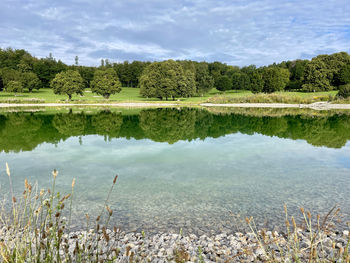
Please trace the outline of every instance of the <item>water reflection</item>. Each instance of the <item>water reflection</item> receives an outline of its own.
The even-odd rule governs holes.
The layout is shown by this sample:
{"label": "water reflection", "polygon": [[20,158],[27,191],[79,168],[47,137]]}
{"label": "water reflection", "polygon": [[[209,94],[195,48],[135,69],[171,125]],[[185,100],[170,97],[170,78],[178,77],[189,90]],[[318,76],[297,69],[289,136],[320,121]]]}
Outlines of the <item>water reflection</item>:
{"label": "water reflection", "polygon": [[[114,110],[74,109],[56,112],[18,113],[0,113],[0,175],[5,174],[4,163],[8,162],[12,169],[14,188],[19,195],[22,191],[24,178],[38,183],[40,187],[50,187],[50,171],[55,168],[60,172],[56,188],[63,193],[69,193],[73,177],[77,180],[73,213],[74,223],[78,228],[85,213],[92,215],[99,213],[108,189],[116,173],[120,175],[116,189],[112,194],[110,204],[115,211],[113,221],[127,231],[144,230],[149,233],[155,231],[177,231],[181,228],[188,232],[203,233],[236,230],[240,220],[246,216],[254,216],[257,222],[271,227],[283,225],[284,219],[282,204],[287,202],[291,214],[295,214],[300,206],[325,215],[334,204],[339,204],[345,217],[350,218],[350,207],[348,195],[350,190],[349,175],[350,144],[345,144],[349,139],[350,116],[348,112],[321,112],[290,110],[214,109],[210,110],[182,108],[178,109]],[[0,176],[0,195],[9,190],[6,176]]]}
{"label": "water reflection", "polygon": [[179,109],[169,108],[161,109],[148,109],[142,110],[137,114],[125,115],[120,112],[105,110],[96,113],[74,112],[62,113],[4,113],[0,114],[0,150],[7,152],[30,151],[43,142],[47,142],[55,144],[72,136],[91,135],[95,134],[104,136],[108,140],[115,138],[151,139],[156,142],[165,142],[172,144],[181,140],[190,141],[194,139],[217,138],[228,134],[241,133],[250,135],[256,133],[269,136],[274,136],[296,140],[301,139],[315,146],[325,146],[331,148],[342,148],[350,138],[350,115],[346,112],[314,114],[316,113],[302,114],[295,113],[282,115],[272,114],[265,116],[258,111],[246,113],[228,112],[212,113],[206,110],[183,108]]}

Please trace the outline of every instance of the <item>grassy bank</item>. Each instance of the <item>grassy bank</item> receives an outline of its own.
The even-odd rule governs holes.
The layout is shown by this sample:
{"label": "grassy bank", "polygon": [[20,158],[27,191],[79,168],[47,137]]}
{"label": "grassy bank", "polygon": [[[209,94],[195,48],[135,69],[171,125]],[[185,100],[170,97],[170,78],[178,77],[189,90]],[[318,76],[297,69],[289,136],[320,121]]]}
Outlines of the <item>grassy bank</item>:
{"label": "grassy bank", "polygon": [[[224,92],[213,89],[208,93],[201,97],[183,98],[176,99],[176,103],[185,104],[198,104],[207,102],[212,103],[280,103],[307,104],[322,101],[334,101],[335,99],[336,91],[310,93],[296,92],[279,92],[271,94],[253,94],[249,91],[243,90],[232,90]],[[162,103],[172,102],[172,100],[167,101],[154,98],[144,98],[139,95],[139,89],[135,88],[123,88],[119,94],[112,95],[109,100],[105,100],[103,97],[93,93],[88,89],[85,91],[83,96],[77,95],[73,95],[71,103],[107,103],[130,102],[139,102]],[[67,96],[54,94],[51,89],[39,89],[41,90],[36,90],[31,93],[27,92],[15,95],[13,93],[3,92],[0,93],[0,103],[67,103]],[[350,103],[350,101],[342,101],[336,100],[335,103]]]}
{"label": "grassy bank", "polygon": [[337,92],[333,91],[328,92],[305,93],[297,92],[279,92],[271,94],[246,94],[243,96],[235,96],[230,94],[218,95],[209,98],[207,102],[217,104],[240,103],[274,103],[297,104],[308,104],[318,102],[330,102],[334,101]]}

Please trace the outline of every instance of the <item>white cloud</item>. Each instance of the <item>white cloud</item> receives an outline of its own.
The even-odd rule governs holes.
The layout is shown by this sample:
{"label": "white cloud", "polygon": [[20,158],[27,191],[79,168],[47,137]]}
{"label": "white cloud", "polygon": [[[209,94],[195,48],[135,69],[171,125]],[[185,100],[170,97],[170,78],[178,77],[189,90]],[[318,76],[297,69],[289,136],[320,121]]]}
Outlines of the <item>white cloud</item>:
{"label": "white cloud", "polygon": [[324,52],[350,51],[350,6],[347,0],[320,0],[316,2],[312,0],[219,0],[215,1],[195,0],[171,0],[167,1],[153,0],[136,1],[82,0],[49,2],[45,1],[3,0],[0,4],[0,47],[23,48],[42,58],[50,52],[67,63],[73,63],[75,54],[79,56],[83,64],[98,64],[101,57],[113,60],[133,59],[156,60],[171,58],[178,59],[222,60],[230,64],[241,65],[255,64],[260,65],[286,60],[312,56]]}

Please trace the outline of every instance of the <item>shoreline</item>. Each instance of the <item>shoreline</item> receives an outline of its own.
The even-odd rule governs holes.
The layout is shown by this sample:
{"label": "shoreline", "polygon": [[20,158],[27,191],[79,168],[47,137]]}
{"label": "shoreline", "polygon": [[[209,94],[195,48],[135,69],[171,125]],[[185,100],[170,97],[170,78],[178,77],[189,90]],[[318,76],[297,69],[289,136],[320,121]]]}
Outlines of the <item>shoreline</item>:
{"label": "shoreline", "polygon": [[[348,230],[342,231],[322,231],[313,233],[314,240],[310,243],[310,231],[298,228],[287,234],[282,232],[262,230],[255,233],[251,232],[237,232],[230,234],[224,232],[220,234],[212,235],[178,234],[161,232],[152,235],[136,232],[123,232],[118,229],[112,230],[108,229],[97,231],[91,229],[87,231],[73,231],[63,234],[59,253],[63,259],[69,256],[74,261],[78,245],[78,251],[94,255],[98,251],[100,260],[104,260],[114,254],[114,262],[204,262],[286,262],[296,256],[302,262],[308,261],[311,255],[316,255],[316,259],[329,261],[336,258],[348,260],[348,249],[350,236]],[[14,239],[13,232],[3,227],[0,232],[3,241],[11,246],[11,241],[17,239],[19,232]]]}
{"label": "shoreline", "polygon": [[120,103],[0,103],[0,108],[22,107],[58,107],[63,106],[61,107],[78,106],[100,106],[121,107],[133,107],[137,108],[142,107],[163,107],[161,106],[168,107],[181,106],[181,104],[171,103],[162,103],[134,102],[125,102],[127,103],[122,102]]}
{"label": "shoreline", "polygon": [[333,104],[326,102],[318,102],[310,104],[296,104],[274,103],[236,103],[222,104],[204,103],[198,104],[188,103],[168,103],[166,102],[162,103],[140,102],[123,102],[119,103],[0,103],[0,108],[27,107],[60,107],[93,106],[116,107],[138,108],[155,107],[194,107],[198,106],[205,107],[216,107],[239,108],[297,108],[319,110],[331,110],[335,109],[346,110],[350,110],[350,104]]}

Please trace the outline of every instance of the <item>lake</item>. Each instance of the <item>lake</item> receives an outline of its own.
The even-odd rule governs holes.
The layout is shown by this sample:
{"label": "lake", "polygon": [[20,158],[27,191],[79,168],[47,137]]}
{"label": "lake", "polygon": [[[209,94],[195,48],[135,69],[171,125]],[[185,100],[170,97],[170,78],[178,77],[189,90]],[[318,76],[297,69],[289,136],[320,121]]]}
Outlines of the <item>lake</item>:
{"label": "lake", "polygon": [[7,195],[9,188],[4,163],[9,162],[14,182],[15,192],[19,195],[23,189],[24,178],[38,183],[40,188],[49,187],[52,179],[51,172],[54,168],[59,171],[57,187],[61,193],[69,193],[72,179],[76,177],[76,184],[73,208],[74,225],[78,229],[85,221],[84,213],[95,215],[99,213],[115,175],[119,177],[109,203],[114,211],[113,222],[127,232],[144,230],[148,233],[163,231],[171,232],[206,233],[240,230],[242,221],[247,216],[253,216],[259,226],[280,227],[284,221],[283,203],[287,204],[291,213],[297,214],[300,207],[325,215],[334,205],[340,205],[343,217],[349,219],[350,211],[349,193],[350,189],[350,111],[318,111],[291,109],[286,110],[270,109],[209,109],[171,108],[146,109],[58,108],[54,109],[40,109],[36,112],[0,112],[0,194]]}

